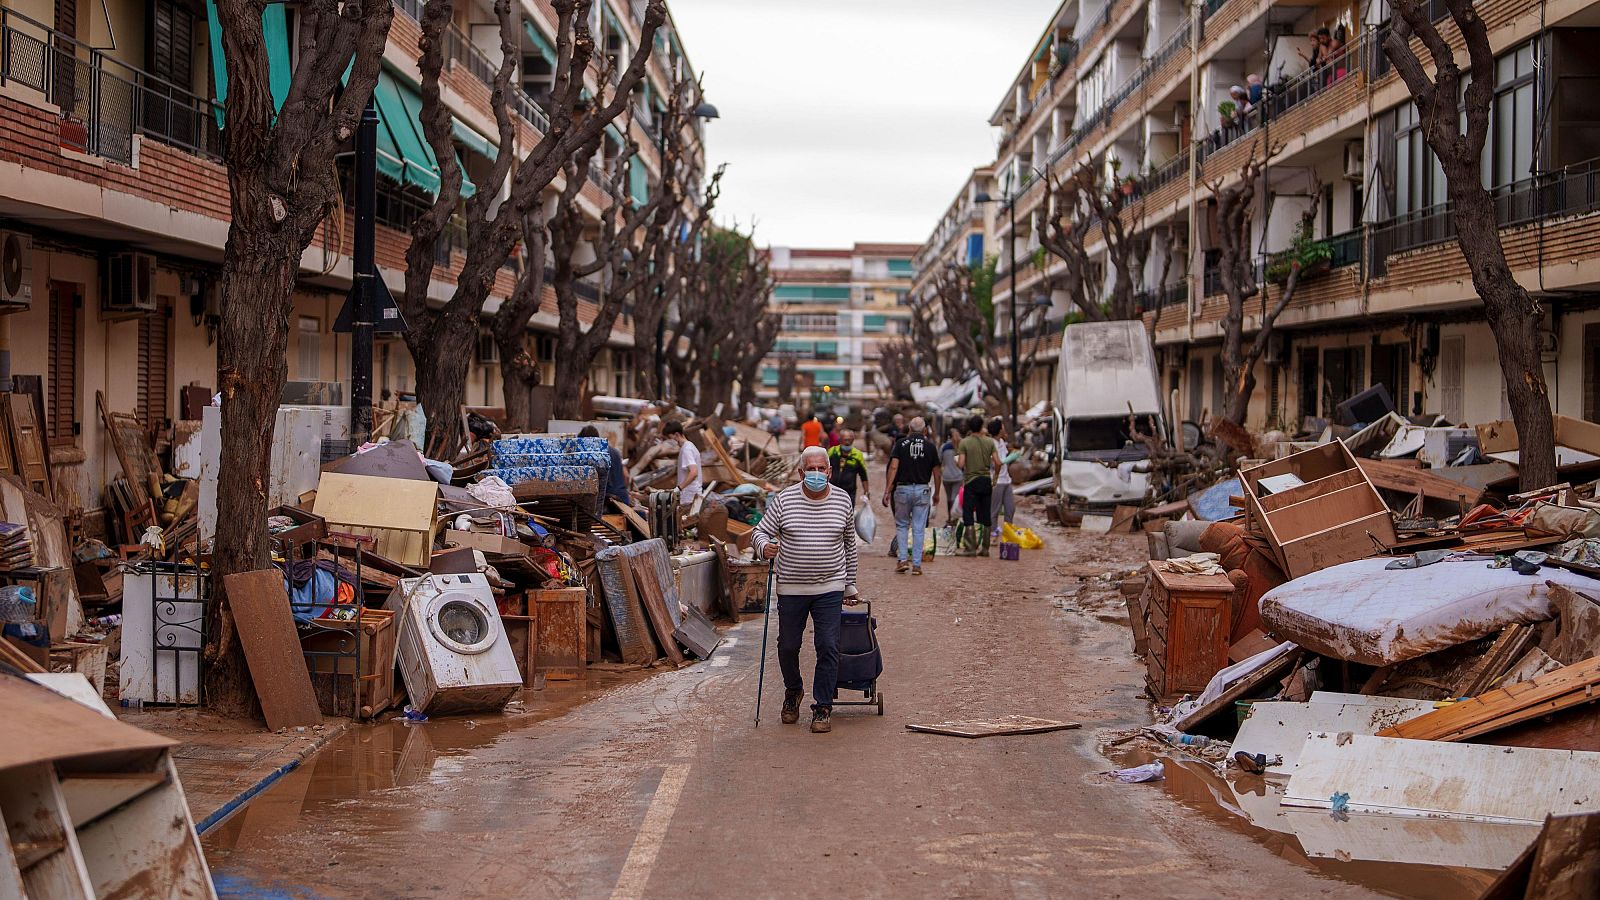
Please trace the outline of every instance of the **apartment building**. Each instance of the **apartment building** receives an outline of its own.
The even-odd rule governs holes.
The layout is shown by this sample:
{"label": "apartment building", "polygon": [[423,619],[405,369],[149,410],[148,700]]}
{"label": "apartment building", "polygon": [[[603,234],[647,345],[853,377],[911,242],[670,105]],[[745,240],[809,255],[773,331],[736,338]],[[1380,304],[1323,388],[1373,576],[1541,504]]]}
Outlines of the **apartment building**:
{"label": "apartment building", "polygon": [[[1441,172],[1423,140],[1409,93],[1380,47],[1392,20],[1384,0],[1206,0],[1191,6],[1172,0],[1070,0],[1057,8],[991,118],[1001,140],[993,167],[1002,209],[992,222],[1000,265],[995,302],[1010,302],[1008,260],[1015,257],[1018,298],[1051,297],[1049,321],[1035,332],[1044,362],[1028,385],[1024,406],[1048,397],[1061,325],[1072,311],[1055,285],[1062,263],[1032,264],[1050,212],[1044,174],[1068,175],[1083,163],[1103,168],[1132,198],[1122,220],[1143,239],[1144,263],[1135,288],[1157,347],[1164,387],[1177,394],[1176,418],[1196,419],[1221,407],[1220,321],[1227,306],[1215,270],[1218,246],[1212,185],[1233,183],[1251,155],[1266,162],[1251,235],[1263,295],[1247,303],[1247,329],[1281,290],[1264,277],[1295,238],[1315,197],[1311,237],[1327,250],[1328,264],[1300,283],[1261,368],[1249,418],[1252,426],[1297,425],[1306,417],[1328,417],[1338,403],[1371,385],[1384,383],[1406,413],[1440,413],[1454,421],[1481,422],[1506,415],[1493,340],[1453,235]],[[1558,412],[1593,419],[1600,415],[1600,134],[1586,101],[1600,85],[1600,1],[1483,0],[1475,4],[1498,60],[1492,122],[1483,163],[1512,270],[1548,311],[1546,371]],[[1097,222],[1088,231],[1092,282],[1109,295],[1116,277]],[[948,239],[943,222],[923,248],[922,259]],[[1441,25],[1464,64],[1466,53],[1452,23]],[[1330,46],[1313,50],[1317,30],[1327,29]],[[1444,3],[1431,4],[1435,19],[1449,19]]]}
{"label": "apartment building", "polygon": [[[216,387],[217,278],[229,224],[229,188],[220,155],[220,128],[227,81],[214,6],[192,0],[0,0],[0,309],[0,346],[9,347],[11,372],[43,376],[46,435],[63,505],[96,511],[105,482],[120,474],[96,412],[100,396],[110,410],[135,411],[153,428],[197,412],[178,408],[181,387]],[[421,134],[418,59],[420,0],[399,0],[374,101],[380,117],[376,259],[393,292],[402,289],[408,221],[438,190],[438,166]],[[497,189],[485,183],[498,141],[489,88],[501,58],[499,31],[490,3],[459,2],[445,41],[447,59],[442,85],[469,191]],[[290,380],[348,382],[349,338],[331,331],[350,282],[351,216],[332,215],[303,256],[287,352]],[[627,194],[643,200],[655,171],[658,117],[673,83],[691,71],[671,22],[658,36],[647,82],[636,94],[632,120],[611,127],[603,154],[618,153],[626,126],[641,149],[629,173]],[[540,104],[552,86],[556,17],[547,0],[522,0],[519,87],[513,97],[518,148],[531,148],[550,125]],[[639,43],[643,3],[605,0],[595,5],[592,27],[606,54],[625,56]],[[297,12],[292,4],[267,4],[264,20],[276,91],[287,84]],[[414,385],[414,367],[401,340],[380,340],[375,361],[376,387],[402,393]],[[471,371],[467,402],[495,407],[501,402],[495,344],[484,338]],[[438,248],[432,293],[438,303],[450,296],[463,258],[461,228]],[[628,394],[634,389],[625,354],[606,353],[591,378],[595,392]],[[548,298],[527,339],[553,381],[555,306]],[[606,181],[593,172],[579,202],[596,221],[610,204]],[[626,315],[613,333],[613,350],[632,345],[631,322]],[[340,160],[345,211],[354,198],[349,156]],[[516,276],[513,262],[501,272],[493,294],[508,297]],[[596,288],[585,286],[583,316],[593,317]],[[700,121],[690,145],[701,147]]]}
{"label": "apartment building", "polygon": [[774,313],[782,316],[782,326],[774,346],[762,368],[762,382],[757,394],[765,400],[776,399],[780,365],[786,357],[794,359],[797,372],[808,377],[815,389],[826,387],[847,401],[868,401],[881,397],[878,363],[882,343],[909,332],[912,259],[918,245],[858,243],[847,249],[770,248],[770,265],[775,284],[771,302]]}

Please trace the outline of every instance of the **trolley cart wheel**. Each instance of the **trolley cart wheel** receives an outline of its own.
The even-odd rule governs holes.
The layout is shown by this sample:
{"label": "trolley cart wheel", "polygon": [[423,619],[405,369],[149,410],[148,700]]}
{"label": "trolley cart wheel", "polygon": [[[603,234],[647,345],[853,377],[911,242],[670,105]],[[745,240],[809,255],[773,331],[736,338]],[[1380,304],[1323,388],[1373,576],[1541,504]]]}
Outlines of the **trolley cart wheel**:
{"label": "trolley cart wheel", "polygon": [[884,701],[883,694],[880,690],[876,695],[876,700],[877,716],[884,716]]}

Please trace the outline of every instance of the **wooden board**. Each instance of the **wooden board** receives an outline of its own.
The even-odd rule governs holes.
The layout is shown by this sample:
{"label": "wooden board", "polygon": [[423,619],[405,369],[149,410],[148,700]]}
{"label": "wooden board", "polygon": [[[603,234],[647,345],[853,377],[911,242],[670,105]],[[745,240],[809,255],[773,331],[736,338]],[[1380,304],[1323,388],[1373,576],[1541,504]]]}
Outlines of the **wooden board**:
{"label": "wooden board", "polygon": [[1245,698],[1272,680],[1281,678],[1298,664],[1304,653],[1299,647],[1285,651],[1283,656],[1276,658],[1244,676],[1224,690],[1210,701],[1196,708],[1188,714],[1175,719],[1171,724],[1180,731],[1187,732],[1225,710],[1231,710],[1235,701]]}
{"label": "wooden board", "polygon": [[1380,731],[1379,736],[1434,741],[1462,741],[1537,717],[1600,699],[1600,656],[1542,675],[1528,681],[1492,690],[1408,722]]}
{"label": "wooden board", "polygon": [[1592,897],[1600,890],[1600,831],[1600,812],[1579,815],[1552,817],[1546,820],[1539,834],[1480,896],[1477,900],[1545,900],[1549,898],[1569,898]]}
{"label": "wooden board", "polygon": [[1368,459],[1357,459],[1357,464],[1374,486],[1380,489],[1391,490],[1413,496],[1419,493],[1428,498],[1464,504],[1464,509],[1469,509],[1478,504],[1483,491],[1457,481],[1435,475],[1428,471],[1401,465],[1396,462]]}
{"label": "wooden board", "polygon": [[917,724],[908,723],[905,727],[910,731],[973,738],[993,736],[1033,734],[1080,728],[1079,723],[1050,720],[1022,715],[1007,715],[983,720],[970,720]]}
{"label": "wooden board", "polygon": [[330,532],[373,537],[376,552],[403,565],[425,567],[430,564],[438,485],[431,482],[330,473],[322,474],[312,512],[326,520]]}
{"label": "wooden board", "polygon": [[[1321,693],[1310,702],[1253,702],[1233,742],[1232,750],[1268,756],[1267,775],[1286,777],[1292,774],[1308,734],[1315,732],[1348,732],[1354,734],[1371,735],[1390,724],[1416,718],[1433,710],[1434,702],[1401,698],[1371,698],[1358,695],[1332,695]],[[1341,702],[1347,697],[1354,702]]]}
{"label": "wooden board", "polygon": [[287,727],[321,725],[322,718],[290,610],[282,573],[273,568],[229,575],[223,578],[226,599],[236,624],[236,630],[244,650],[251,677],[269,729],[275,731]]}
{"label": "wooden board", "polygon": [[6,419],[11,443],[15,453],[14,467],[30,489],[47,498],[51,496],[51,491],[43,437],[39,424],[35,419],[31,397],[14,393],[7,395]]}
{"label": "wooden board", "polygon": [[637,595],[645,610],[658,642],[668,659],[675,664],[683,663],[685,658],[673,638],[676,626],[668,607],[666,591],[658,581],[653,563],[644,555],[630,557],[625,555],[623,559]]}
{"label": "wooden board", "polygon": [[1600,753],[1500,747],[1321,732],[1309,734],[1282,801],[1284,806],[1329,809],[1333,795],[1346,794],[1350,814],[1373,813],[1499,822],[1542,822],[1548,814],[1585,812],[1600,809],[1600,795],[1592,787],[1600,782]]}

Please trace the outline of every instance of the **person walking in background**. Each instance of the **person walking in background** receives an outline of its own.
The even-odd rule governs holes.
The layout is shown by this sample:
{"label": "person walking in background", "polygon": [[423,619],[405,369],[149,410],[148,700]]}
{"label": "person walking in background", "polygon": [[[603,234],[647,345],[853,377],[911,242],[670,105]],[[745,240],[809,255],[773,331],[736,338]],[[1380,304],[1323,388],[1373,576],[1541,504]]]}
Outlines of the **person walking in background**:
{"label": "person walking in background", "polygon": [[842,433],[839,427],[839,420],[836,416],[828,427],[826,438],[825,448],[831,450],[837,447],[841,442]]}
{"label": "person walking in background", "polygon": [[845,490],[854,503],[857,495],[857,485],[859,480],[862,495],[866,501],[870,503],[870,488],[866,456],[854,446],[855,438],[854,432],[847,429],[839,433],[839,443],[828,450],[828,455],[832,470],[830,483]]}
{"label": "person walking in background", "polygon": [[988,423],[987,430],[990,437],[994,439],[999,463],[997,476],[994,480],[991,507],[992,533],[996,534],[1002,521],[1014,524],[1016,505],[1012,479],[1009,470],[1008,447],[1005,439],[1006,435],[1003,419],[995,416]]}
{"label": "person walking in background", "polygon": [[894,500],[894,514],[896,522],[897,573],[922,574],[925,531],[932,503],[937,501],[938,488],[935,476],[938,465],[938,456],[933,444],[926,436],[925,422],[920,416],[911,420],[907,434],[896,446],[891,457],[888,480]]}
{"label": "person walking in background", "polygon": [[946,441],[940,446],[941,476],[944,492],[944,503],[946,510],[946,526],[954,523],[954,501],[960,489],[963,478],[963,472],[958,460],[957,446],[960,442],[962,436],[959,426],[953,424],[948,428]]}
{"label": "person walking in background", "polygon": [[994,441],[984,433],[985,422],[981,414],[972,416],[968,422],[968,433],[958,446],[958,461],[963,470],[963,499],[962,522],[958,536],[958,543],[965,555],[989,555],[992,477],[999,464],[999,455]]}
{"label": "person walking in background", "polygon": [[[602,489],[602,506],[605,499],[613,499],[630,508],[632,504],[628,489],[628,479],[621,455],[617,449],[611,445],[608,438],[607,449],[609,462],[606,481]],[[592,425],[586,425],[579,432],[579,437],[600,437],[597,427]]]}
{"label": "person walking in background", "polygon": [[857,585],[858,559],[853,521],[855,508],[845,492],[828,483],[830,465],[825,449],[810,446],[801,453],[802,481],[774,495],[751,538],[758,557],[777,560],[776,576],[779,606],[778,660],[785,686],[782,720],[785,724],[797,723],[804,691],[799,655],[808,616],[813,624],[816,661],[812,690],[813,696],[811,732],[831,732],[831,713],[837,685],[842,605],[854,605],[860,601]]}
{"label": "person walking in background", "polygon": [[667,422],[663,429],[663,437],[667,440],[675,442],[678,447],[677,477],[675,483],[680,493],[679,498],[680,505],[686,506],[691,505],[701,492],[702,484],[702,468],[701,457],[697,447],[686,438],[681,421]]}
{"label": "person walking in background", "polygon": [[824,430],[818,414],[813,413],[811,417],[801,425],[802,449],[815,446],[821,447]]}

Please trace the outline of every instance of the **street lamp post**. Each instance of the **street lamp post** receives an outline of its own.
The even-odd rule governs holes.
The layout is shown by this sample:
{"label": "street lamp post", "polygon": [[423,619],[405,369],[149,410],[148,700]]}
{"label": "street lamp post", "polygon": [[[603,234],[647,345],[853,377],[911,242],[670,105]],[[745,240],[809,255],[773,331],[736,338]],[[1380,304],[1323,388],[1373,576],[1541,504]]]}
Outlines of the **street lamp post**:
{"label": "street lamp post", "polygon": [[[1007,209],[1010,231],[1008,246],[1008,279],[1010,285],[1008,311],[1010,338],[1010,371],[1009,426],[1011,433],[1015,436],[1019,424],[1020,368],[1020,338],[1017,319],[1017,283],[1015,194],[1008,178],[1006,195],[1003,199]],[[972,201],[978,205],[997,201],[981,190]]]}

